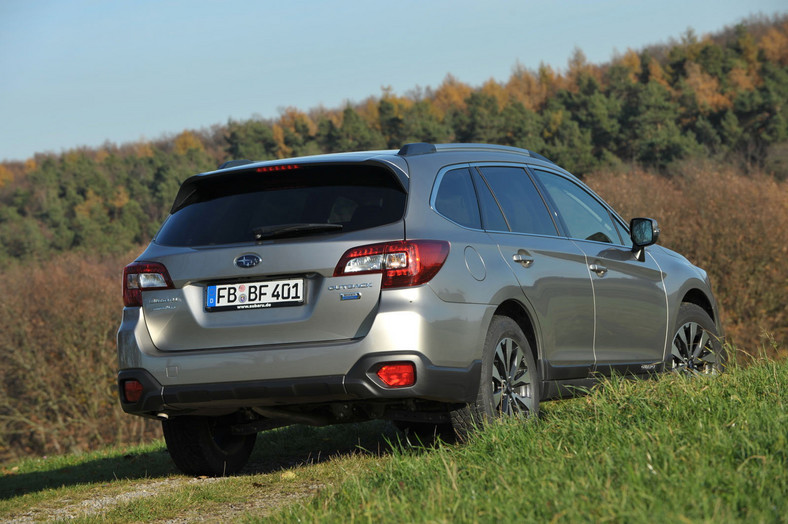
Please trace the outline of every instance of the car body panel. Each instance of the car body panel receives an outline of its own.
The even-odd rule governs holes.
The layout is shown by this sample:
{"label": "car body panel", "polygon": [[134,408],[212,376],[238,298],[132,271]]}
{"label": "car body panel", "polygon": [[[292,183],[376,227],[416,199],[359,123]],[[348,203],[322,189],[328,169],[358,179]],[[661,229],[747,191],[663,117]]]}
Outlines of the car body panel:
{"label": "car body panel", "polygon": [[[334,268],[346,250],[356,246],[404,236],[404,228],[400,222],[360,233],[345,235],[340,239],[329,237],[306,237],[310,240],[290,239],[184,251],[152,249],[142,254],[140,259],[162,263],[166,266],[175,285],[175,289],[145,292],[143,305],[151,338],[158,349],[165,351],[218,348],[230,345],[237,346],[329,341],[361,337],[368,326],[367,317],[373,316],[380,293],[380,274],[333,277]],[[304,305],[232,311],[206,311],[206,287],[211,284],[230,282],[255,282],[288,278],[303,278],[305,285]],[[233,263],[240,255],[257,254],[263,261],[253,268],[239,268]],[[347,290],[358,292],[358,299],[340,301],[340,295]]]}
{"label": "car body panel", "polygon": [[576,240],[576,244],[587,255],[588,267],[600,268],[599,273],[589,270],[593,286],[596,314],[594,345],[596,357],[595,370],[606,375],[613,373],[641,373],[646,370],[651,370],[662,361],[666,339],[667,317],[667,302],[662,273],[652,255],[646,256],[644,261],[637,260],[630,249],[623,246]]}
{"label": "car body panel", "polygon": [[[540,319],[542,345],[540,358],[549,366],[548,374],[557,379],[583,378],[588,376],[594,365],[594,296],[584,254],[567,238],[509,233],[491,233],[491,237],[497,244],[501,256],[517,279],[524,296],[528,298],[535,317]],[[515,261],[515,257],[521,258],[522,262]]]}

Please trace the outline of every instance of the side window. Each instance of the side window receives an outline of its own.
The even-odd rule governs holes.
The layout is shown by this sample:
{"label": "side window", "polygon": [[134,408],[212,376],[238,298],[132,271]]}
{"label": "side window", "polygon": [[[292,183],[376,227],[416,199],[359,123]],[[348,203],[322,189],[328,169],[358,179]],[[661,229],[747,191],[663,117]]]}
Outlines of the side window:
{"label": "side window", "polygon": [[630,237],[628,233],[624,227],[618,222],[614,220],[614,223],[621,239],[621,243],[626,246],[630,248],[632,247],[632,242]]}
{"label": "side window", "polygon": [[473,180],[477,190],[482,216],[482,225],[485,230],[492,231],[508,232],[509,228],[500,208],[492,194],[490,189],[477,170],[473,170]]}
{"label": "side window", "polygon": [[484,167],[480,169],[502,210],[512,232],[546,235],[556,235],[557,231],[543,200],[530,178],[523,168],[494,166],[496,167]]}
{"label": "side window", "polygon": [[447,171],[443,176],[434,201],[434,206],[437,211],[447,218],[459,224],[470,228],[481,229],[481,223],[476,194],[467,168]]}
{"label": "side window", "polygon": [[567,229],[568,234],[572,238],[600,242],[621,244],[620,239],[612,218],[606,208],[597,200],[575,183],[565,178],[545,171],[535,170],[536,177],[544,186],[549,196],[554,203],[559,217]]}

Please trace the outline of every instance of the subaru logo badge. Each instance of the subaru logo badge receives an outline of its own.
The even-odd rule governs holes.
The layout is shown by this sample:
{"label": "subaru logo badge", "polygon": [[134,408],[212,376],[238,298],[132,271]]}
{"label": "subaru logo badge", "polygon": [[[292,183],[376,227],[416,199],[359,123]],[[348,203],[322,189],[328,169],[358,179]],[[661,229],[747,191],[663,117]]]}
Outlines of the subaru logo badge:
{"label": "subaru logo badge", "polygon": [[253,254],[247,254],[240,256],[235,259],[235,265],[240,268],[251,268],[257,266],[262,260],[260,256]]}

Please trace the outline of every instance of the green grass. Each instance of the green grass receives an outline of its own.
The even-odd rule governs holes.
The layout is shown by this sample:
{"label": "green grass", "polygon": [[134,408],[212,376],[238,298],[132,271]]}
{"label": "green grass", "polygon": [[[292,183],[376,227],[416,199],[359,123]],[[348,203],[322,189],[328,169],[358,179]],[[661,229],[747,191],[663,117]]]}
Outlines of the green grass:
{"label": "green grass", "polygon": [[[354,475],[379,456],[388,452],[388,441],[394,434],[394,429],[383,421],[324,428],[297,427],[283,428],[262,434],[243,475],[221,479],[193,478],[181,475],[172,463],[162,441],[130,448],[113,448],[86,454],[31,459],[3,466],[0,472],[0,522],[32,511],[37,520],[57,520],[58,510],[69,509],[69,514],[78,514],[68,522],[111,522],[152,521],[226,513],[228,507],[242,508],[247,505],[258,514],[279,509],[272,504],[256,504],[256,500],[295,502],[304,496],[311,496],[330,485],[340,483],[349,475]],[[81,511],[84,503],[146,490],[148,495],[110,504],[100,511]]]}
{"label": "green grass", "polygon": [[583,398],[545,404],[543,418],[534,424],[512,419],[490,426],[465,445],[443,446],[429,452],[398,449],[375,470],[348,480],[340,488],[317,497],[308,505],[284,510],[275,520],[289,522],[525,522],[785,522],[788,517],[788,363],[762,362],[747,368],[733,369],[719,378],[691,380],[669,375],[656,381],[637,382],[614,379]]}
{"label": "green grass", "polygon": [[[384,422],[321,428],[292,427],[261,434],[250,464],[241,476],[223,479],[193,479],[177,474],[161,442],[129,449],[115,448],[83,455],[28,460],[2,468],[0,479],[0,521],[13,519],[32,511],[38,519],[77,522],[145,522],[204,517],[211,521],[242,520],[253,523],[266,518],[279,522],[714,522],[786,522],[788,506],[788,362],[760,361],[746,368],[734,368],[720,377],[691,380],[669,375],[654,381],[611,380],[582,398],[545,404],[539,421],[508,420],[488,426],[465,443],[418,449],[398,444],[398,435]],[[145,489],[152,494],[113,504],[92,513],[73,512],[74,506]],[[73,508],[66,516],[57,509]]]}

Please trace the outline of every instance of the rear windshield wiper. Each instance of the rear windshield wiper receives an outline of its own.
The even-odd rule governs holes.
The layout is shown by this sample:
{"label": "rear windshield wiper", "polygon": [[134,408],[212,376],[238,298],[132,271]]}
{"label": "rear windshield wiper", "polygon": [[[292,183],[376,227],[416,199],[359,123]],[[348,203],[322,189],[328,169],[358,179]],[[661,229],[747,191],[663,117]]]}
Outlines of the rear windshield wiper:
{"label": "rear windshield wiper", "polygon": [[343,225],[339,224],[323,223],[296,223],[294,224],[285,224],[270,226],[263,226],[255,228],[252,231],[256,240],[260,240],[274,238],[289,237],[305,235],[316,233],[338,231],[342,229]]}

